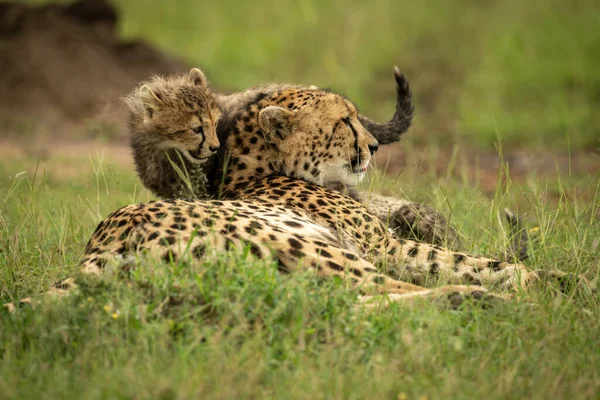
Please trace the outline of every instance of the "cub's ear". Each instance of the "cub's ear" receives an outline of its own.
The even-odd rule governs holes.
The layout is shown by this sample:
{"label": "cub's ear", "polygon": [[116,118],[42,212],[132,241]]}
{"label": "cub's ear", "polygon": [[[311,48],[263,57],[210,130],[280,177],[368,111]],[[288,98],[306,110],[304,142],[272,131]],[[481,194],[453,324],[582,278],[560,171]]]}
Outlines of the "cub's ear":
{"label": "cub's ear", "polygon": [[149,85],[145,84],[139,88],[139,96],[143,104],[144,112],[145,119],[151,120],[155,110],[160,107],[163,103],[160,92],[152,89]]}
{"label": "cub's ear", "polygon": [[266,139],[270,141],[276,141],[285,139],[292,131],[292,126],[295,116],[294,112],[284,108],[275,106],[268,106],[260,111],[258,117],[259,126],[266,136]]}
{"label": "cub's ear", "polygon": [[163,103],[161,93],[157,91],[152,89],[149,85],[145,84],[140,87],[139,92],[140,97],[145,105],[155,105],[153,106],[159,105]]}
{"label": "cub's ear", "polygon": [[197,86],[202,86],[202,87],[206,86],[206,79],[204,75],[200,69],[196,68],[192,68],[189,74],[189,78],[192,83]]}

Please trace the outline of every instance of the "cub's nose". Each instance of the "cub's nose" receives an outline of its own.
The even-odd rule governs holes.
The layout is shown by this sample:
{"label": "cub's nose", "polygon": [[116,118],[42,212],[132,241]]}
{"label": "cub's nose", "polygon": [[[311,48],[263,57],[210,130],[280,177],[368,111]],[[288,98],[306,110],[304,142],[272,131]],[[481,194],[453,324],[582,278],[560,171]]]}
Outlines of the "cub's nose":
{"label": "cub's nose", "polygon": [[373,144],[369,144],[368,147],[369,150],[371,155],[372,155],[378,150],[379,146],[379,145],[377,142]]}
{"label": "cub's nose", "polygon": [[210,145],[209,148],[210,151],[215,152],[221,147],[218,145],[216,146]]}

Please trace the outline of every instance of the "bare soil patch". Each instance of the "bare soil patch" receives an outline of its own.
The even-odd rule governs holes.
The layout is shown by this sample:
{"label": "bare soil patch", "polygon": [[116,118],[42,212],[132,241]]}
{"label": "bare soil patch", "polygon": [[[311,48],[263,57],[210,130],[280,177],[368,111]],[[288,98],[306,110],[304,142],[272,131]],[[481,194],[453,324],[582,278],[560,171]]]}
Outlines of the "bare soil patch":
{"label": "bare soil patch", "polygon": [[125,136],[127,112],[118,99],[134,87],[136,83],[153,74],[185,71],[187,67],[184,63],[162,53],[142,41],[124,42],[116,34],[117,12],[104,0],[88,0],[66,5],[51,5],[36,7],[13,3],[0,3],[0,102],[0,137],[14,137],[39,140],[41,135],[52,139],[97,136],[121,138]]}

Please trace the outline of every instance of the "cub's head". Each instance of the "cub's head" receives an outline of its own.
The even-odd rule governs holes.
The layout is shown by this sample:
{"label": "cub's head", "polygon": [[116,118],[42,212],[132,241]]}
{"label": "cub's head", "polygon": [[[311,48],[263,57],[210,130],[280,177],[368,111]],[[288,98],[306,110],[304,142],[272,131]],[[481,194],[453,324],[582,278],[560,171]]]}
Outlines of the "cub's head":
{"label": "cub's head", "polygon": [[280,93],[270,105],[261,109],[258,114],[258,123],[266,141],[276,148],[279,164],[284,166],[284,173],[323,185],[334,182],[354,185],[363,179],[373,155],[379,146],[377,141],[360,123],[355,106],[342,96],[330,92],[315,90],[296,90],[289,93]]}
{"label": "cub's head", "polygon": [[202,163],[220,147],[216,132],[216,124],[220,114],[214,95],[207,85],[205,77],[199,69],[193,68],[188,75],[162,77],[156,76],[143,83],[124,99],[130,110],[130,124],[131,140],[134,151],[147,152],[164,152],[174,149],[178,149],[188,161],[197,164]]}

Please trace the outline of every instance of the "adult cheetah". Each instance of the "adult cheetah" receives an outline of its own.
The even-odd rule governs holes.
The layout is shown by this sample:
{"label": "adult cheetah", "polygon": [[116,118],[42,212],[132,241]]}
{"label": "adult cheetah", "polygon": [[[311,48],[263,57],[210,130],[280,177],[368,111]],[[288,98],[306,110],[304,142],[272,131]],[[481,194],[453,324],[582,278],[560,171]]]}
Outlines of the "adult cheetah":
{"label": "adult cheetah", "polygon": [[[145,253],[169,259],[202,259],[207,252],[222,251],[232,247],[247,247],[258,257],[273,256],[278,260],[281,272],[291,272],[300,268],[308,268],[324,278],[336,276],[347,278],[353,287],[366,292],[392,294],[395,301],[411,299],[415,296],[461,296],[484,297],[485,289],[476,284],[497,284],[503,287],[525,287],[536,276],[520,265],[448,251],[440,247],[408,240],[397,240],[377,217],[356,200],[319,185],[335,182],[352,185],[362,178],[376,148],[377,140],[360,124],[354,105],[341,96],[327,91],[289,89],[259,95],[229,123],[229,134],[221,137],[224,149],[218,157],[227,165],[211,184],[219,187],[222,200],[200,201],[170,200],[131,205],[119,209],[100,223],[87,245],[82,263],[82,273],[100,274],[109,262],[129,259],[137,254]],[[452,286],[430,290],[415,284],[431,276],[441,277],[451,282],[473,284],[473,286]],[[71,281],[67,280],[53,288],[53,293],[69,290]]]}

